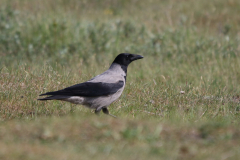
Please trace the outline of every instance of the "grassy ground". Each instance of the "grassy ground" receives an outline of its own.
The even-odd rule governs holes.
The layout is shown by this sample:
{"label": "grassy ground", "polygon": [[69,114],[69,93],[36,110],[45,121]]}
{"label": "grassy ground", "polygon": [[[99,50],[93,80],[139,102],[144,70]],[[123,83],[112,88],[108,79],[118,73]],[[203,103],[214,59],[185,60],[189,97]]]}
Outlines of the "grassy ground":
{"label": "grassy ground", "polygon": [[[240,65],[240,21],[239,16],[240,4],[239,0],[221,0],[203,1],[199,0],[141,1],[114,1],[41,0],[32,1],[28,0],[0,0],[0,139],[0,159],[133,159],[240,159],[240,139],[239,121],[240,99],[239,95]],[[109,107],[110,112],[119,118],[115,119],[104,115],[96,116],[89,109],[63,102],[37,102],[38,95],[44,92],[63,88],[89,79],[107,69],[115,56],[122,52],[128,52],[142,55],[146,58],[135,62],[129,66],[127,81],[127,85],[121,98]]]}

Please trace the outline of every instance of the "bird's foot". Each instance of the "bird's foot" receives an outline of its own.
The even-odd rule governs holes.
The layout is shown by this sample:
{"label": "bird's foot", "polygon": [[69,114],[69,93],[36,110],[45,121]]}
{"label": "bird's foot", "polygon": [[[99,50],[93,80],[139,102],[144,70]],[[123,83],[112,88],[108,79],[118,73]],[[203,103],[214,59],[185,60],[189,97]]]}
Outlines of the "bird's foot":
{"label": "bird's foot", "polygon": [[110,114],[107,108],[102,108],[103,113],[104,113],[111,116],[115,118],[118,118],[114,115]]}
{"label": "bird's foot", "polygon": [[98,108],[95,110],[95,114],[98,115],[99,115],[99,114],[102,109],[103,108]]}

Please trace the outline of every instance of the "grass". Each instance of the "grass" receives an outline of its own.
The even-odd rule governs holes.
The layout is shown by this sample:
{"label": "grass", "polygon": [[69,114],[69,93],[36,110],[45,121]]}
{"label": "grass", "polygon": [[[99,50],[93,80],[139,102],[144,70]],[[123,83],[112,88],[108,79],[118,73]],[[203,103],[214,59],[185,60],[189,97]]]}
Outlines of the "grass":
{"label": "grass", "polygon": [[[1,159],[121,159],[239,159],[239,113],[240,105],[239,100],[240,59],[239,4],[238,0],[189,1],[131,1],[85,1],[43,0],[39,1],[19,0],[6,1],[0,0],[0,9],[0,129],[0,155]],[[44,102],[37,101],[38,95],[47,91],[55,90],[88,80],[107,69],[115,56],[122,52],[129,52],[143,55],[144,59],[137,61],[130,65],[128,70],[127,85],[120,99],[109,107],[111,113],[118,116],[118,120],[104,115],[96,116],[90,110],[80,106],[58,101]]]}
{"label": "grass", "polygon": [[[97,117],[92,115],[79,117],[79,114],[61,117],[41,118],[33,121],[9,121],[7,126],[1,127],[1,137],[4,137],[0,144],[2,159],[66,159],[105,159],[103,158],[112,159],[144,159],[148,158],[153,159],[159,159],[159,157],[166,159],[229,159],[227,158],[235,159],[239,158],[238,152],[239,148],[239,129],[229,123],[213,122],[203,122],[193,125],[188,123],[174,124],[165,123],[147,119],[143,121],[139,119],[124,119],[120,120],[109,117]],[[219,153],[215,155],[211,154]]]}

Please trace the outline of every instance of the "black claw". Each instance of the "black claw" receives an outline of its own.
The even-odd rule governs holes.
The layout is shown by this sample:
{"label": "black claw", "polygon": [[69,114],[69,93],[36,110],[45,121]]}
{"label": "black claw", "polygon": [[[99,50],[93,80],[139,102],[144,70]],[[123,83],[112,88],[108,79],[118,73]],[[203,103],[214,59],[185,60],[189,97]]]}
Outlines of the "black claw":
{"label": "black claw", "polygon": [[107,108],[102,108],[103,113],[108,114],[109,114],[109,112]]}
{"label": "black claw", "polygon": [[115,118],[117,118],[117,117],[109,113],[108,109],[106,108],[102,108],[103,113],[104,113],[111,116]]}

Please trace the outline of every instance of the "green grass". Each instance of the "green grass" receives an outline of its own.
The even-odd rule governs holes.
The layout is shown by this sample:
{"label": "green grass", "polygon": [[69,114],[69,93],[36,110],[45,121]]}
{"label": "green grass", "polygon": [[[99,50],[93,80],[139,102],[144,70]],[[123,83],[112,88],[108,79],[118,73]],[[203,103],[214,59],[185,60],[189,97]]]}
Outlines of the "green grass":
{"label": "green grass", "polygon": [[[106,0],[102,1],[50,0],[14,0],[10,1],[0,0],[0,138],[0,159],[7,159],[148,159],[239,159],[239,145],[240,137],[239,133],[240,89],[239,85],[240,75],[240,31],[239,18],[240,2],[236,0],[190,1],[128,1]],[[109,107],[110,112],[119,118],[114,119],[105,115],[95,116],[92,110],[80,106],[58,101],[44,102],[37,101],[38,95],[45,92],[59,89],[88,80],[108,69],[115,56],[122,52],[127,52],[144,55],[144,59],[135,62],[130,65],[128,70],[127,85],[120,99]]]}
{"label": "green grass", "polygon": [[114,119],[110,117],[97,117],[93,115],[84,116],[83,114],[79,117],[80,114],[74,114],[70,116],[42,118],[31,121],[10,121],[5,125],[0,126],[1,130],[0,134],[2,138],[0,145],[2,159],[66,159],[149,159],[208,159],[239,159],[239,129],[227,122],[216,122],[218,121],[195,123],[182,123],[170,124],[166,122],[160,122],[156,119],[152,120],[146,119]]}

